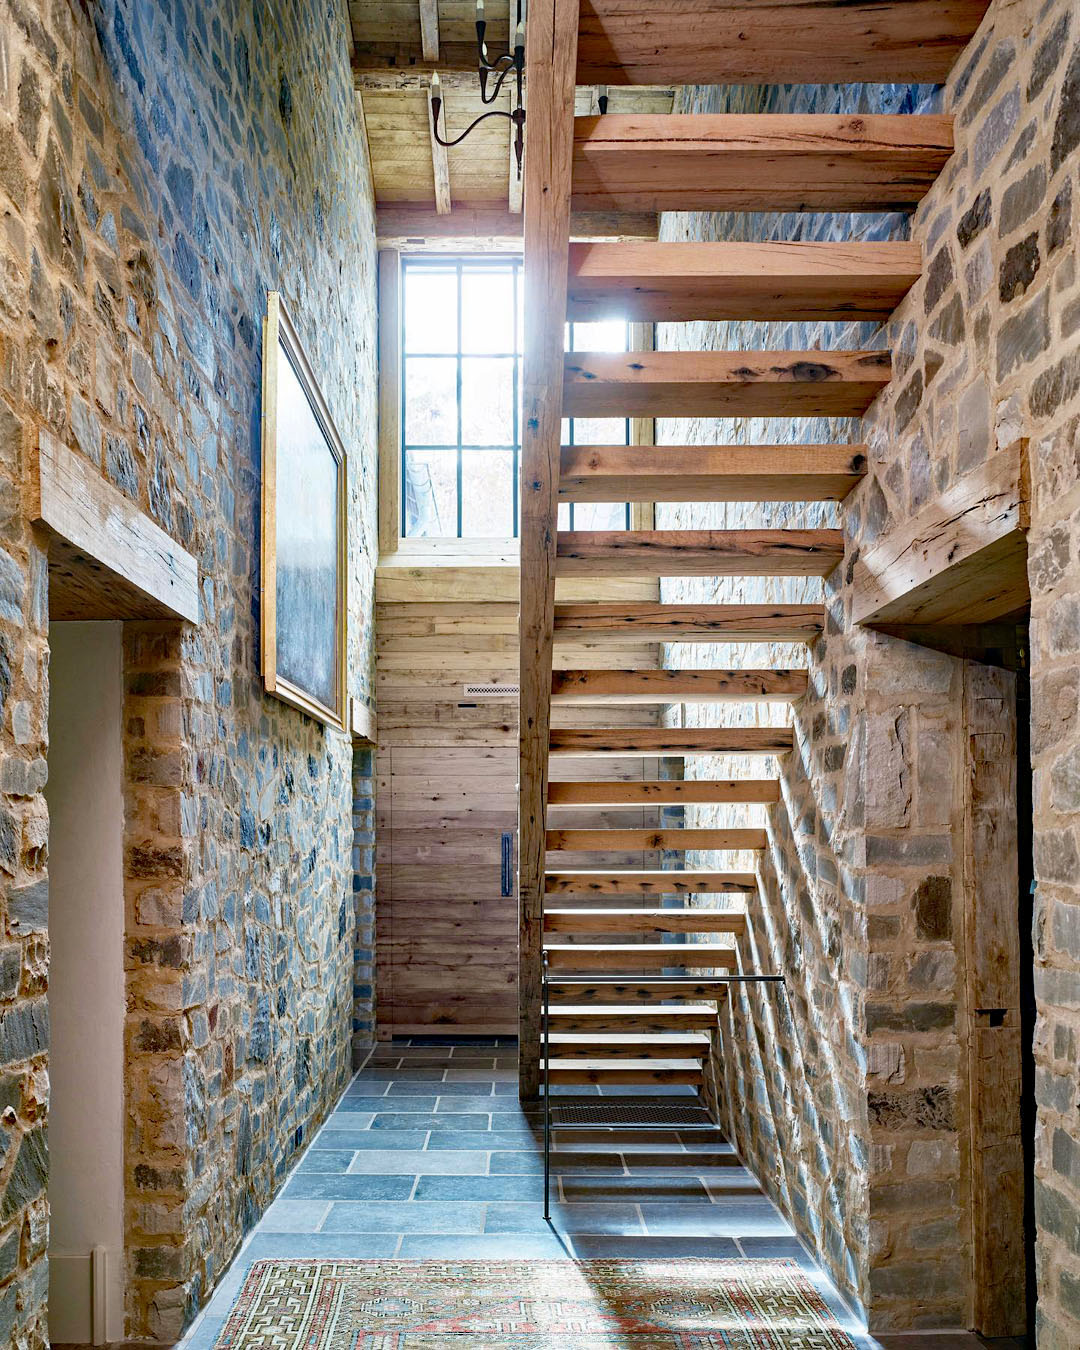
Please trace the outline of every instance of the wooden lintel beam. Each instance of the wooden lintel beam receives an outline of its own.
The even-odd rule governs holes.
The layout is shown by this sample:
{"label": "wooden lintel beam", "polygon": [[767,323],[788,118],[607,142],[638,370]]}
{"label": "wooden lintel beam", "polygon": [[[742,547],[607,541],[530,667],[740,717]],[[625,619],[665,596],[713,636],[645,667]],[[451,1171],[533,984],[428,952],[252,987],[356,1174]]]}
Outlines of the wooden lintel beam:
{"label": "wooden lintel beam", "polygon": [[780,800],[779,779],[715,780],[683,779],[626,781],[568,780],[549,782],[548,807],[579,805],[607,807],[627,805],[696,804],[773,804]]}
{"label": "wooden lintel beam", "polygon": [[558,704],[581,706],[623,704],[661,705],[670,703],[761,702],[788,703],[806,694],[808,673],[804,670],[765,669],[761,670],[676,669],[660,668],[637,670],[600,669],[592,670],[559,669],[552,674],[552,700]]}
{"label": "wooden lintel beam", "polygon": [[49,581],[51,619],[100,619],[179,618],[197,624],[200,611],[198,561],[83,457],[42,428],[27,480],[26,518],[49,531]]}
{"label": "wooden lintel beam", "polygon": [[821,605],[753,605],[731,604],[673,605],[647,602],[599,603],[559,603],[555,609],[555,642],[574,642],[600,640],[614,642],[666,641],[725,642],[814,641],[824,628],[824,613]]}
{"label": "wooden lintel beam", "polygon": [[1026,535],[1030,519],[1030,492],[1026,440],[1020,440],[991,456],[980,466],[955,482],[919,512],[859,555],[852,574],[852,621],[867,624],[973,625],[1004,619],[1025,607],[1029,600]]}
{"label": "wooden lintel beam", "polygon": [[[451,197],[447,149],[438,140],[436,134],[436,122],[430,85],[427,91],[427,104],[434,184],[435,213],[440,216],[449,216],[451,212]],[[443,126],[446,126],[444,102]]]}

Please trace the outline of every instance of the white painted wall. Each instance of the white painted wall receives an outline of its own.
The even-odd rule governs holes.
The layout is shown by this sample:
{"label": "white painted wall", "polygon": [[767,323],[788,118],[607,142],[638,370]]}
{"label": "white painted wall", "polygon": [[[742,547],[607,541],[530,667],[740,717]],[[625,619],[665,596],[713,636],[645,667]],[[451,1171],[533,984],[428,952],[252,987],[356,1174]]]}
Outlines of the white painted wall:
{"label": "white painted wall", "polygon": [[[66,622],[50,626],[49,778],[46,794],[49,809],[51,1088],[49,1127],[51,1226],[49,1316],[52,1341],[97,1343],[94,1328],[108,1340],[123,1339],[123,1027],[125,1007],[123,957],[122,624],[111,622]],[[92,1252],[100,1247],[104,1254],[104,1320],[100,1305],[94,1317]],[[98,1283],[103,1279],[98,1255]]]}

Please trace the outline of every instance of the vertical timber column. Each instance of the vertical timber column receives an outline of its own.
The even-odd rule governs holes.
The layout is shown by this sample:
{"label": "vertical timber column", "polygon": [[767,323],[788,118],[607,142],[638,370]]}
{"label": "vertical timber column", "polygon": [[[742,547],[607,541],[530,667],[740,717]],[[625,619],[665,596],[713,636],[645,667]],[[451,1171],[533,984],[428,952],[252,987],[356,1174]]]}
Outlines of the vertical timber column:
{"label": "vertical timber column", "polygon": [[519,1092],[524,1097],[535,1097],[539,1090],[540,999],[546,792],[547,788],[559,462],[561,433],[572,151],[579,0],[533,0],[528,11],[527,52],[528,123],[525,169],[523,418],[521,455],[519,841]]}

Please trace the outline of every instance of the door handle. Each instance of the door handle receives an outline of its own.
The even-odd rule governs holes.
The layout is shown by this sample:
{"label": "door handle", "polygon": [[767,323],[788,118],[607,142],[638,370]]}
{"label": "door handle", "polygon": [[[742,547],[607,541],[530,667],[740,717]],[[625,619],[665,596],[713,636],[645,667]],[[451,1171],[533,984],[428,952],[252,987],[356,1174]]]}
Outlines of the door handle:
{"label": "door handle", "polygon": [[501,897],[509,897],[513,895],[513,873],[514,831],[503,831],[501,837]]}

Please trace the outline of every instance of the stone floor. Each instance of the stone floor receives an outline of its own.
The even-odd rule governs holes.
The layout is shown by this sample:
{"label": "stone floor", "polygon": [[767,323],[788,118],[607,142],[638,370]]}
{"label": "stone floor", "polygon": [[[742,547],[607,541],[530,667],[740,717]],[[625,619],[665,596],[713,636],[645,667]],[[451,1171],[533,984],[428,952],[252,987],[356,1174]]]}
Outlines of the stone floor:
{"label": "stone floor", "polygon": [[[561,1132],[553,1172],[552,1225],[543,1221],[542,1134],[539,1111],[523,1111],[516,1097],[516,1054],[512,1043],[495,1040],[453,1044],[434,1037],[381,1045],[347,1091],[256,1228],[182,1344],[183,1350],[209,1350],[253,1261],[264,1258],[390,1258],[791,1257],[801,1264],[861,1350],[962,1350],[982,1344],[974,1336],[867,1338],[831,1285],[719,1132],[612,1132],[600,1157],[594,1133]],[[641,1152],[666,1155],[646,1168],[634,1161]],[[574,1089],[574,1096],[599,1097],[599,1089]],[[617,1145],[616,1161],[606,1152]]]}

